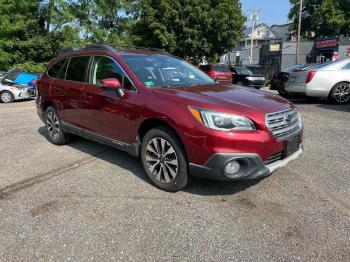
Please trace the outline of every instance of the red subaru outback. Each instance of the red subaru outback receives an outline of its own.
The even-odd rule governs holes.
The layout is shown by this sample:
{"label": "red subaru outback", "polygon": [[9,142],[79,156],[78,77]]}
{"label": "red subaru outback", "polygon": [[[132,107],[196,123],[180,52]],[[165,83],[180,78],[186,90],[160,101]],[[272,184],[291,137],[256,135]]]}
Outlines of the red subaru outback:
{"label": "red subaru outback", "polygon": [[200,70],[185,61],[160,50],[152,49],[117,50],[108,46],[90,46],[85,48],[65,50],[50,62],[47,70],[38,82],[38,95],[36,101],[38,114],[46,126],[49,141],[60,146],[69,143],[72,133],[125,151],[134,156],[140,156],[146,174],[157,187],[169,191],[178,191],[185,187],[190,175],[206,178],[221,180],[253,179],[266,176],[299,156],[302,152],[302,126],[300,115],[294,105],[279,96],[238,86],[222,85],[217,83]]}

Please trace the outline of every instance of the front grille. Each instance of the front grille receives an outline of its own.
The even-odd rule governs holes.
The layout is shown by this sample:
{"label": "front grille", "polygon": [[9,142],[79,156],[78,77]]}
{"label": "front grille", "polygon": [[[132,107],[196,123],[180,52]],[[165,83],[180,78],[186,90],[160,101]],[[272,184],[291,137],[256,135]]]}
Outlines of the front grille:
{"label": "front grille", "polygon": [[282,152],[275,154],[271,156],[265,161],[263,162],[267,165],[276,161],[284,159],[283,158],[283,152]]}
{"label": "front grille", "polygon": [[300,117],[298,111],[295,109],[290,109],[286,110],[272,113],[266,115],[266,124],[268,128],[272,133],[274,137],[278,140],[282,140],[297,134],[300,132],[302,125]]}

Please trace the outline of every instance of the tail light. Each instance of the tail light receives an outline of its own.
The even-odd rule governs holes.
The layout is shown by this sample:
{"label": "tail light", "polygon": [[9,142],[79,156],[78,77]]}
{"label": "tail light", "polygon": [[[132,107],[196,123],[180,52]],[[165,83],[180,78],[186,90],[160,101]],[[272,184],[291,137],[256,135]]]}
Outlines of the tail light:
{"label": "tail light", "polygon": [[305,83],[307,83],[311,82],[314,77],[316,73],[316,71],[309,71],[306,79]]}

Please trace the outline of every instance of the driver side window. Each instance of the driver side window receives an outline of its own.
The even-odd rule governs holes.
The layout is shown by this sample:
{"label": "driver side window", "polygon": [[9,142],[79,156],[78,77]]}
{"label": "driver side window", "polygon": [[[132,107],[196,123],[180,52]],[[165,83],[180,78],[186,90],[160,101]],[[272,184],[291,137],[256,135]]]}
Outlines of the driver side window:
{"label": "driver side window", "polygon": [[121,84],[123,90],[127,90],[136,91],[136,89],[129,79],[125,74],[118,64],[113,60],[110,58],[103,56],[95,56],[93,65],[92,69],[90,82],[97,85],[102,86],[101,80],[108,78],[114,78],[118,79]]}

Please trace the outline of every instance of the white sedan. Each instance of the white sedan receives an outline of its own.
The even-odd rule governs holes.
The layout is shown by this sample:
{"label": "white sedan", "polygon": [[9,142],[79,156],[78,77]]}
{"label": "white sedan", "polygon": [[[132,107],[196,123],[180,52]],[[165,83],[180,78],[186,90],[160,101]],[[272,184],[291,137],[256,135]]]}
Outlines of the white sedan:
{"label": "white sedan", "polygon": [[311,66],[297,70],[291,73],[285,87],[286,93],[290,95],[297,94],[305,95],[309,97],[323,98],[327,98],[333,102],[340,104],[342,104],[350,102],[350,57],[345,59],[339,60],[334,62],[332,61],[321,64]]}

